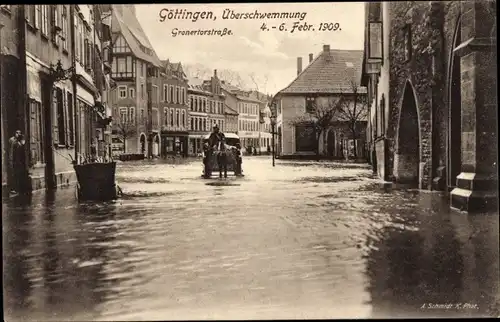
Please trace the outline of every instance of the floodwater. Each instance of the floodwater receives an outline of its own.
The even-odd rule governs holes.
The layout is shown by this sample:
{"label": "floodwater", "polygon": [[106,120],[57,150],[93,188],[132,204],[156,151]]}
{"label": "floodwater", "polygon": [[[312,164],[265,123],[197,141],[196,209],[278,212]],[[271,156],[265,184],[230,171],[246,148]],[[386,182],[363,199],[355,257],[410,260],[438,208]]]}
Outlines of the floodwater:
{"label": "floodwater", "polygon": [[383,190],[367,166],[330,163],[278,161],[273,168],[268,157],[247,157],[244,162],[245,178],[201,179],[201,161],[172,164],[147,161],[118,164],[117,181],[124,194],[123,198],[109,203],[76,203],[74,186],[51,193],[36,193],[31,197],[11,198],[3,203],[4,309],[6,320],[111,320],[242,319],[352,318],[474,316],[498,315],[499,293],[499,218],[498,214],[468,215],[451,211],[443,197],[438,194],[408,189]]}

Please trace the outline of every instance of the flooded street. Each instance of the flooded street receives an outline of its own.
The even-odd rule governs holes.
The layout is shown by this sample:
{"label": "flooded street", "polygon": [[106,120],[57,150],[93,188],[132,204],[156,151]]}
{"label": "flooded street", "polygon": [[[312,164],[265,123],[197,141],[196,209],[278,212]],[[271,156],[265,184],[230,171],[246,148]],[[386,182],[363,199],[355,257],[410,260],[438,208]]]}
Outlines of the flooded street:
{"label": "flooded street", "polygon": [[466,215],[450,211],[446,202],[438,194],[399,189],[383,191],[367,166],[320,162],[277,161],[275,169],[268,157],[248,157],[244,161],[245,178],[202,180],[200,161],[174,165],[144,161],[118,164],[117,181],[124,194],[123,198],[107,204],[78,204],[75,200],[75,187],[63,188],[53,193],[35,193],[29,201],[14,197],[3,203],[4,309],[7,322],[23,318],[38,320],[114,320],[360,318],[439,316],[481,316],[493,313],[498,299],[499,241],[499,215]]}

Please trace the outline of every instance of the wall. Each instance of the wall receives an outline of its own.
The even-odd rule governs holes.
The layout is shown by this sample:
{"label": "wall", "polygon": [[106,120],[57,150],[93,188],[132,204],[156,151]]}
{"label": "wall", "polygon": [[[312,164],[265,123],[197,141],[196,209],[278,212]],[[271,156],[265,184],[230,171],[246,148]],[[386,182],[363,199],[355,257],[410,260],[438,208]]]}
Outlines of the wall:
{"label": "wall", "polygon": [[296,153],[295,146],[295,131],[294,126],[290,125],[290,121],[304,114],[305,112],[305,98],[302,96],[284,96],[280,99],[279,103],[281,107],[281,127],[282,135],[281,140],[282,140],[281,144],[282,150],[280,151],[282,155],[290,155]]}
{"label": "wall", "polygon": [[[456,2],[446,2],[392,2],[388,3],[391,22],[389,37],[388,59],[390,59],[390,77],[389,88],[391,89],[388,102],[390,111],[389,111],[387,135],[388,139],[388,173],[393,173],[394,158],[398,147],[397,142],[401,104],[406,84],[409,82],[415,94],[418,112],[420,128],[420,174],[419,183],[421,188],[430,189],[432,179],[436,172],[436,168],[446,160],[447,115],[446,92],[446,78],[437,79],[446,73],[447,53],[445,48],[449,48],[453,32],[450,28],[458,14]],[[404,55],[404,27],[407,23],[411,23],[412,35],[412,57],[409,62],[405,62]],[[444,17],[445,23],[444,29],[438,24]],[[404,135],[404,129],[400,129],[399,135]]]}

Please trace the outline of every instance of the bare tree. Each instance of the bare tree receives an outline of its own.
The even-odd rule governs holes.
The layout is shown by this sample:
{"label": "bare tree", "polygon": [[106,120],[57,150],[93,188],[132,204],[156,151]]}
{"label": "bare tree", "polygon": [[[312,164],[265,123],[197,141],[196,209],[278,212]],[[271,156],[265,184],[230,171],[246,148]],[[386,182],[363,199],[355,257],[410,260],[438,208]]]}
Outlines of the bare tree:
{"label": "bare tree", "polygon": [[183,66],[183,69],[187,77],[192,78],[206,79],[206,78],[210,77],[211,73],[210,69],[206,67],[201,64],[197,63],[198,64],[188,64]]}
{"label": "bare tree", "polygon": [[319,148],[321,136],[331,127],[336,119],[337,114],[344,102],[344,98],[341,96],[336,97],[331,97],[317,98],[313,104],[311,109],[304,114],[290,120],[289,123],[292,126],[302,126],[307,125],[311,126],[315,134],[316,146],[316,156],[319,161],[320,157],[320,150]]}
{"label": "bare tree", "polygon": [[354,157],[357,158],[357,145],[356,140],[359,138],[361,130],[361,122],[366,121],[368,117],[368,102],[365,88],[360,86],[360,85],[356,80],[352,79],[350,82],[350,88],[346,91],[341,91],[342,103],[339,107],[339,120],[347,123],[348,129],[351,133],[354,144]]}
{"label": "bare tree", "polygon": [[[266,98],[266,95],[262,93],[267,90],[267,86],[269,79],[269,75],[267,74],[264,75],[260,78],[255,75],[253,72],[249,74],[249,78],[253,84],[259,100],[262,100]],[[261,86],[258,86],[260,82]]]}
{"label": "bare tree", "polygon": [[226,69],[224,69],[219,72],[219,78],[227,83],[235,86],[241,89],[245,88],[246,87],[246,83],[245,82],[239,73],[232,70]]}
{"label": "bare tree", "polygon": [[136,133],[136,127],[134,123],[129,122],[125,120],[125,121],[120,120],[117,124],[117,133],[119,137],[123,140],[124,148],[124,153],[126,153],[126,142],[128,138],[133,137]]}

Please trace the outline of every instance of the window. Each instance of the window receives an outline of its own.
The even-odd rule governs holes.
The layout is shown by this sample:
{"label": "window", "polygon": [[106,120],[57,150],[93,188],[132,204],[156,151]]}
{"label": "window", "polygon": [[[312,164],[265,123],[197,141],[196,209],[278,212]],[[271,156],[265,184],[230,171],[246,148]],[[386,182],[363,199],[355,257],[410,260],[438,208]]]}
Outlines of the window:
{"label": "window", "polygon": [[187,119],[186,116],[186,112],[184,109],[182,112],[182,127],[186,127],[186,123]]}
{"label": "window", "polygon": [[42,128],[43,130],[42,117],[42,110],[41,103],[34,100],[29,101],[30,111],[30,132],[31,140],[28,141],[30,142],[31,160],[32,164],[40,163],[44,163],[43,139]]}
{"label": "window", "polygon": [[[135,111],[135,107],[129,107],[128,112],[128,122],[131,124],[135,124],[136,115]],[[143,110],[140,111],[143,112]]]}
{"label": "window", "polygon": [[170,109],[170,124],[172,128],[174,125],[174,109]]}
{"label": "window", "polygon": [[171,102],[175,103],[174,96],[174,89],[173,85],[169,85],[169,91],[170,95],[169,98],[169,102]]}
{"label": "window", "polygon": [[152,111],[152,124],[155,128],[156,127],[158,126],[160,122],[159,121],[159,117],[158,108],[153,108]]}
{"label": "window", "polygon": [[164,108],[164,125],[167,126],[168,126],[168,109],[166,108]]}
{"label": "window", "polygon": [[123,53],[130,52],[130,50],[126,41],[123,36],[119,36],[116,41],[114,45],[113,51],[117,53]]}
{"label": "window", "polygon": [[68,141],[69,139],[68,145],[73,146],[75,142],[74,130],[74,126],[73,122],[74,118],[74,110],[73,105],[74,107],[73,97],[72,93],[68,92],[67,95],[68,116],[68,130],[69,134]]}
{"label": "window", "polygon": [[207,119],[203,119],[203,126],[202,130],[205,131],[207,130]]}
{"label": "window", "polygon": [[127,86],[119,86],[118,88],[119,94],[119,98],[122,99],[127,97]]}
{"label": "window", "polygon": [[190,103],[190,110],[192,110],[193,112],[194,108],[194,97],[191,96],[189,99]]}
{"label": "window", "polygon": [[152,99],[151,97],[152,102],[159,102],[159,94],[158,87],[156,85],[152,85],[152,93],[151,91]]}
{"label": "window", "polygon": [[190,119],[191,127],[190,125],[191,131],[192,131],[196,130],[194,128],[194,121],[192,117],[190,117]]}
{"label": "window", "polygon": [[163,87],[163,102],[167,102],[168,94],[168,85],[164,84]]}
{"label": "window", "polygon": [[68,32],[68,16],[67,7],[66,5],[62,5],[61,22],[61,37],[63,48],[63,49],[67,51],[69,49],[67,48],[68,42],[67,38]]}
{"label": "window", "polygon": [[134,98],[135,96],[135,89],[131,87],[130,89],[129,87],[129,96],[130,98]]}
{"label": "window", "polygon": [[184,100],[186,105],[189,105],[187,92],[186,88],[183,88],[183,92]]}
{"label": "window", "polygon": [[173,91],[173,103],[178,103],[178,89],[177,85],[174,89],[174,87],[172,87]]}
{"label": "window", "polygon": [[177,108],[176,115],[176,126],[179,127],[180,127],[180,112]]}
{"label": "window", "polygon": [[126,107],[122,107],[118,110],[120,110],[120,121],[123,125],[123,123],[127,123],[128,121],[128,111]]}
{"label": "window", "polygon": [[144,124],[145,122],[145,113],[143,108],[141,108],[140,113],[140,120],[141,124]]}
{"label": "window", "polygon": [[315,98],[313,97],[306,97],[306,113],[313,113],[315,108]]}
{"label": "window", "polygon": [[128,77],[126,78],[134,77],[135,73],[135,60],[132,56],[129,56],[125,57],[118,57],[113,59],[112,65],[112,77],[115,78]]}
{"label": "window", "polygon": [[144,99],[145,97],[144,84],[141,84],[141,98]]}
{"label": "window", "polygon": [[[55,28],[60,28],[60,30],[62,30],[61,25],[61,18],[60,14],[59,5],[51,5],[50,8],[51,8],[52,26]],[[52,39],[54,43],[54,44],[58,45],[59,43],[59,34],[55,29],[52,33]]]}

